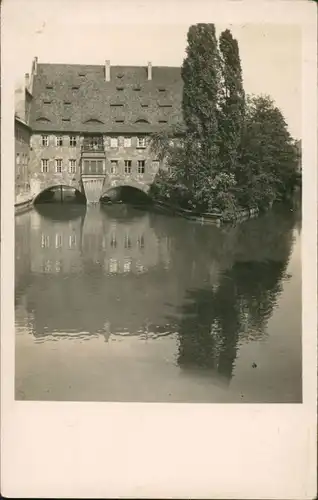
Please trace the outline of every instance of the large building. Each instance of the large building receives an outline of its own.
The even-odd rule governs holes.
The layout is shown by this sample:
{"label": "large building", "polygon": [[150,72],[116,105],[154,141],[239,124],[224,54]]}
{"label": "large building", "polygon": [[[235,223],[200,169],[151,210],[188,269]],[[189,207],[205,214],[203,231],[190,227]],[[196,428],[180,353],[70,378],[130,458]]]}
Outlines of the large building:
{"label": "large building", "polygon": [[32,131],[30,160],[31,190],[34,196],[51,186],[62,185],[72,186],[79,190],[84,191],[88,201],[97,202],[110,188],[126,185],[140,189],[147,192],[160,166],[158,159],[151,151],[149,145],[149,137],[153,133],[182,123],[182,83],[180,67],[156,67],[149,63],[146,67],[128,66],[111,66],[108,60],[102,66],[92,65],[41,64],[34,58],[31,75],[26,74],[26,94],[28,98],[28,123]]}

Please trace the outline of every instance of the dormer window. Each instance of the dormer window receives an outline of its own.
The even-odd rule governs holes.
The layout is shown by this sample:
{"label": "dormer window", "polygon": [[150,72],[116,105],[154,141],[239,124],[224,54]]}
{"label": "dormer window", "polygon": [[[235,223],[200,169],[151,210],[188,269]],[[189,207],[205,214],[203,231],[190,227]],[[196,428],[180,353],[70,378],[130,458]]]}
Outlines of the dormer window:
{"label": "dormer window", "polygon": [[40,117],[35,120],[38,122],[47,123],[51,121],[47,118],[45,117]]}
{"label": "dormer window", "polygon": [[123,103],[110,103],[110,106],[113,107],[123,107]]}
{"label": "dormer window", "polygon": [[166,88],[164,87],[159,87],[158,89],[160,93],[161,91],[161,93],[166,91]]}
{"label": "dormer window", "polygon": [[46,89],[52,90],[53,89],[53,85],[51,84],[47,84],[46,87]]}
{"label": "dormer window", "polygon": [[86,75],[87,74],[83,72],[79,72],[79,76],[81,77],[85,77]]}
{"label": "dormer window", "polygon": [[143,118],[139,119],[135,121],[136,124],[145,123],[149,124],[149,121]]}
{"label": "dormer window", "polygon": [[86,124],[102,124],[104,123],[100,120],[96,118],[91,118],[83,122]]}
{"label": "dormer window", "polygon": [[124,119],[116,119],[115,122],[118,123],[124,123]]}
{"label": "dormer window", "polygon": [[62,122],[70,122],[70,118],[62,118]]}
{"label": "dormer window", "polygon": [[43,99],[43,103],[46,104],[51,104],[52,101],[50,100],[45,99],[44,101]]}
{"label": "dormer window", "polygon": [[123,73],[118,73],[117,76],[117,78],[122,79],[124,75]]}
{"label": "dormer window", "polygon": [[162,124],[167,123],[167,120],[162,119],[160,120],[157,121]]}
{"label": "dormer window", "polygon": [[67,105],[71,105],[71,102],[69,101],[64,101],[64,105],[69,106]]}
{"label": "dormer window", "polygon": [[118,86],[116,87],[117,91],[123,91],[124,89],[124,87],[122,86]]}
{"label": "dormer window", "polygon": [[141,91],[141,86],[139,85],[135,85],[133,88],[134,91]]}
{"label": "dormer window", "polygon": [[73,85],[72,88],[72,90],[79,90],[80,87],[77,85]]}

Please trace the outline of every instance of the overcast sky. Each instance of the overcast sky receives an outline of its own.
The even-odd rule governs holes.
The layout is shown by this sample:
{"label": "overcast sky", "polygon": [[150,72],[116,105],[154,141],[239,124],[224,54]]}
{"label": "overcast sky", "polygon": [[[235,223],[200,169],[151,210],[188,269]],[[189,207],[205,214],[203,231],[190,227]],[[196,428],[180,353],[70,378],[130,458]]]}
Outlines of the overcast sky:
{"label": "overcast sky", "polygon": [[[14,75],[15,82],[22,79],[25,72],[30,72],[33,57],[37,55],[40,62],[64,63],[104,64],[105,59],[109,59],[111,64],[146,65],[147,61],[152,61],[153,65],[181,65],[185,54],[187,32],[190,22],[183,19],[182,12],[172,8],[169,15],[158,20],[161,16],[146,17],[145,9],[139,11],[139,4],[133,1],[129,4],[135,8],[119,13],[119,4],[123,9],[123,3],[112,4],[110,0],[76,0],[4,0],[5,8],[3,14],[6,44],[10,44],[11,71]],[[239,42],[245,89],[247,93],[258,93],[270,94],[283,112],[291,133],[296,137],[301,137],[301,27],[294,24],[228,24],[215,22],[218,33],[228,27]],[[185,0],[185,5],[189,6],[189,0]]]}

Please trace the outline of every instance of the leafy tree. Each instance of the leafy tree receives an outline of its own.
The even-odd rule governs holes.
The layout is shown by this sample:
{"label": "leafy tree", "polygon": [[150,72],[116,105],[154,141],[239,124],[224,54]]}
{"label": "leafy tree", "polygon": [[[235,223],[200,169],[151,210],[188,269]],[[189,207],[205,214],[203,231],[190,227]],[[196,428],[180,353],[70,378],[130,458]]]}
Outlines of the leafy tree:
{"label": "leafy tree", "polygon": [[234,173],[236,169],[239,157],[239,150],[244,119],[245,109],[245,94],[243,86],[242,70],[239,52],[239,48],[237,40],[233,38],[231,32],[227,29],[220,34],[219,41],[219,45],[221,65],[221,72],[220,76],[221,84],[219,102],[219,113],[218,117],[219,137],[219,148],[220,162],[223,170]]}
{"label": "leafy tree", "polygon": [[187,39],[188,43],[186,51],[187,55],[183,62],[181,71],[183,82],[183,115],[186,131],[184,145],[186,162],[184,166],[184,174],[185,182],[192,194],[194,203],[203,206],[212,206],[211,193],[206,187],[207,182],[213,182],[214,175],[218,172],[219,168],[218,146],[217,141],[218,132],[217,109],[217,102],[219,93],[220,71],[220,62],[217,41],[214,24],[197,24],[189,28]]}
{"label": "leafy tree", "polygon": [[291,195],[297,182],[298,176],[298,157],[293,139],[288,131],[286,123],[282,114],[269,96],[255,96],[248,99],[242,140],[240,164],[237,170],[237,197],[242,205],[258,204],[260,207],[265,206],[276,200],[283,199]]}

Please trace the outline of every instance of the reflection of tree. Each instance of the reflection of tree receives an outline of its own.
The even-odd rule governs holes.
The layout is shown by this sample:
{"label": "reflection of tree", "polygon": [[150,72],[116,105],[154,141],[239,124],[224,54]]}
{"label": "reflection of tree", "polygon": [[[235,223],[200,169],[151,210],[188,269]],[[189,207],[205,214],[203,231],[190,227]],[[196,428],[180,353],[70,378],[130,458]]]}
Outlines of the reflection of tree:
{"label": "reflection of tree", "polygon": [[289,215],[276,213],[240,226],[236,234],[236,241],[232,249],[234,263],[231,268],[223,271],[217,285],[187,290],[186,301],[180,309],[178,364],[184,368],[193,367],[210,368],[227,377],[231,377],[239,343],[245,340],[261,339],[266,332],[267,323],[272,314],[282,290],[282,281],[287,278],[286,271],[292,246],[292,231],[295,220],[292,213]]}

